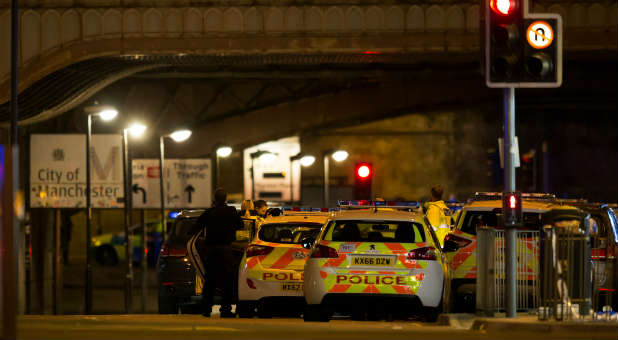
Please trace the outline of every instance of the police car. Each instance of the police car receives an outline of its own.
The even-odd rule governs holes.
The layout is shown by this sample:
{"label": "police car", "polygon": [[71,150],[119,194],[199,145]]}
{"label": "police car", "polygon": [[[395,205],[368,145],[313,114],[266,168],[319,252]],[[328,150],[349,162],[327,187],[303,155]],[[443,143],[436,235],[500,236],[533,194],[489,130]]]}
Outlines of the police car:
{"label": "police car", "polygon": [[391,202],[344,201],[340,205],[341,211],[332,213],[325,227],[316,240],[305,266],[305,282],[304,293],[307,304],[304,315],[304,321],[328,321],[334,312],[351,315],[355,319],[381,317],[377,312],[384,311],[396,316],[423,313],[427,321],[435,321],[441,309],[443,292],[449,292],[446,279],[447,267],[435,234],[415,202],[396,203]]}
{"label": "police car", "polygon": [[284,215],[275,217],[269,217],[261,224],[247,248],[240,263],[238,285],[238,303],[236,307],[237,314],[242,318],[253,317],[257,311],[258,317],[269,317],[278,312],[293,312],[297,314],[301,313],[304,305],[303,290],[303,271],[305,262],[309,253],[308,244],[312,244],[327,219],[328,211],[284,211]]}
{"label": "police car", "polygon": [[[477,228],[482,226],[493,227],[500,229],[500,216],[502,212],[502,193],[479,192],[467,203],[463,207],[455,223],[455,227],[445,238],[443,250],[448,260],[451,278],[452,291],[450,295],[453,299],[451,306],[454,312],[474,312],[476,299],[477,255]],[[572,206],[567,205],[557,200],[554,195],[542,193],[522,193],[523,226],[518,230],[525,231],[538,232],[543,226],[543,216],[548,213],[569,215],[580,210]],[[524,249],[525,256],[528,260],[520,270],[521,276],[525,274],[530,283],[538,280],[537,274],[539,270],[538,262],[540,249],[538,238],[528,237],[518,241],[518,249]]]}

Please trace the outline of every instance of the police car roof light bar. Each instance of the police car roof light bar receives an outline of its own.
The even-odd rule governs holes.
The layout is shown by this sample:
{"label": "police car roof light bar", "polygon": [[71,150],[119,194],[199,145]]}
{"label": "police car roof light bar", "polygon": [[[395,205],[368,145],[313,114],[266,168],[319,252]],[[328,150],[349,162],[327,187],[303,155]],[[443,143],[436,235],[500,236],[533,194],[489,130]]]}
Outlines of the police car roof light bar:
{"label": "police car roof light bar", "polygon": [[[474,196],[470,201],[477,201],[498,200],[502,199],[502,192],[476,192]],[[544,193],[521,193],[522,199],[531,200],[547,200],[552,201],[556,200],[556,196],[554,194]]]}
{"label": "police car roof light bar", "polygon": [[421,205],[416,201],[379,201],[357,200],[350,201],[346,200],[339,200],[338,203],[338,207],[343,208],[380,208],[417,208]]}

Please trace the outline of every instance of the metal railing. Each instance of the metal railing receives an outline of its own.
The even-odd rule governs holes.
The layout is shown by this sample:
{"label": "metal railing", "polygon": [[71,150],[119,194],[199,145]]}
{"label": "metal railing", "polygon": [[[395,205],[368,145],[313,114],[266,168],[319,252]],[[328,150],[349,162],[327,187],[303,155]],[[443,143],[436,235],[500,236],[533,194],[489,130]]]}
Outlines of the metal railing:
{"label": "metal railing", "polygon": [[[504,231],[488,227],[479,227],[477,231],[477,301],[476,308],[478,313],[488,315],[504,311],[505,307],[504,295],[505,291],[505,268]],[[517,272],[516,301],[516,309],[521,312],[535,312],[539,305],[540,297],[539,265],[540,243],[539,232],[523,230],[516,233]]]}
{"label": "metal railing", "polygon": [[540,320],[546,320],[550,318],[557,320],[568,320],[574,318],[583,318],[590,315],[593,276],[591,272],[590,249],[590,238],[586,228],[581,228],[577,225],[572,227],[557,227],[553,225],[546,225],[543,229],[542,260],[541,266],[542,278],[541,303],[538,316]]}

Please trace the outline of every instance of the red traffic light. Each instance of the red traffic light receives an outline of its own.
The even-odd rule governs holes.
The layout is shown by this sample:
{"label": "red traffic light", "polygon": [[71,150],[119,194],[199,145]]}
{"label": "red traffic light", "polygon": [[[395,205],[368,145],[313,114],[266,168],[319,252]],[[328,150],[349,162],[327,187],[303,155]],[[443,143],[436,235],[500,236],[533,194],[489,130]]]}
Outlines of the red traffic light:
{"label": "red traffic light", "polygon": [[501,15],[508,15],[515,9],[517,2],[517,0],[490,0],[490,6],[493,11]]}
{"label": "red traffic light", "polygon": [[517,207],[517,199],[516,195],[510,195],[509,198],[509,205],[511,209],[516,209]]}
{"label": "red traffic light", "polygon": [[356,173],[357,177],[361,179],[365,179],[369,178],[372,174],[372,172],[371,165],[367,163],[361,163],[356,166]]}

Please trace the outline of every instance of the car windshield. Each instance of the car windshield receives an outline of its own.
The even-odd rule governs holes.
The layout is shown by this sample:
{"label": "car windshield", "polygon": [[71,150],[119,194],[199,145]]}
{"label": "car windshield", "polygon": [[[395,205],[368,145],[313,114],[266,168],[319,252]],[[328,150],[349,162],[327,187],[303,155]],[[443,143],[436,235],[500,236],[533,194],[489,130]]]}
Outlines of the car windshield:
{"label": "car windshield", "polygon": [[175,245],[182,245],[186,244],[191,236],[190,234],[195,225],[197,218],[180,218],[175,221],[169,233],[169,243]]}
{"label": "car windshield", "polygon": [[259,239],[266,242],[290,244],[301,244],[306,238],[310,238],[313,242],[321,230],[322,224],[314,223],[270,223],[268,224],[264,224],[260,227],[258,235]]}
{"label": "car windshield", "polygon": [[[498,220],[498,214],[501,213],[501,209],[495,209],[492,211],[468,211],[465,215],[461,229],[461,231],[475,236],[477,228],[483,226],[490,227],[501,228],[501,224]],[[538,230],[542,226],[541,215],[540,213],[533,213],[523,212],[523,220],[524,224],[523,229]]]}
{"label": "car windshield", "polygon": [[325,239],[326,241],[347,242],[374,242],[397,243],[413,243],[426,242],[426,235],[423,227],[420,223],[405,221],[373,221],[351,220],[338,220],[330,223]]}

